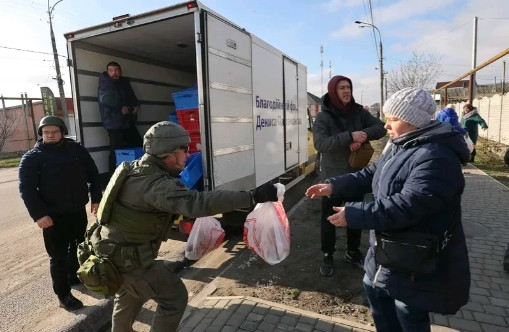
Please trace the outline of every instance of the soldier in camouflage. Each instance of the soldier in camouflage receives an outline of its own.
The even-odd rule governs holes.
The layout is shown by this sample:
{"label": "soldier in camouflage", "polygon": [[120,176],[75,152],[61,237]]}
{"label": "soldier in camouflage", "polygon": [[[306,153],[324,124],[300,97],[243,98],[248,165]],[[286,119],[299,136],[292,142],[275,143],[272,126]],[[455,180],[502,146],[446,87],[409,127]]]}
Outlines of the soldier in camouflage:
{"label": "soldier in camouflage", "polygon": [[[94,247],[102,255],[109,256],[123,277],[123,285],[115,295],[112,323],[112,332],[132,331],[132,325],[143,304],[151,298],[158,304],[150,331],[176,331],[187,304],[188,296],[186,288],[183,283],[166,261],[156,259],[161,242],[167,241],[173,220],[181,214],[192,218],[208,216],[241,208],[250,208],[255,203],[277,200],[275,187],[269,183],[263,185],[251,192],[244,192],[217,190],[202,192],[187,189],[176,176],[184,169],[188,153],[189,135],[181,126],[165,120],[152,126],[144,136],[143,146],[145,153],[141,158],[131,163],[130,170],[115,198],[108,197],[111,193],[107,190],[101,203],[98,212],[109,211],[108,220],[101,220],[101,225]],[[118,181],[118,177],[114,175],[110,181]],[[101,219],[101,212],[97,217]]]}

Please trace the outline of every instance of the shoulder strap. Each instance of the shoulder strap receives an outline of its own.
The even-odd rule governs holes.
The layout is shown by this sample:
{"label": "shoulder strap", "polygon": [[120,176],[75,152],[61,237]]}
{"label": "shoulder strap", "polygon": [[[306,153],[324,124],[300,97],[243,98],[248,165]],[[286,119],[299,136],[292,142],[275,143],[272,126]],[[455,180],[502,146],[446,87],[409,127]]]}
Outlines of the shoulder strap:
{"label": "shoulder strap", "polygon": [[120,190],[123,185],[129,176],[131,171],[131,167],[130,163],[122,162],[116,169],[106,188],[103,196],[100,202],[97,213],[97,218],[100,224],[108,224],[113,206],[113,205],[117,198]]}

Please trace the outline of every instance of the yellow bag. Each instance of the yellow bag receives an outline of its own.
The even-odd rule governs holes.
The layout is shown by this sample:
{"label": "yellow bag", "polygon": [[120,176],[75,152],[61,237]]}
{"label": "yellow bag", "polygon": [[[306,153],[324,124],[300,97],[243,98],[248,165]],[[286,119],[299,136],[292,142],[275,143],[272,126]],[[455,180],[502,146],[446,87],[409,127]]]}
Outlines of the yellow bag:
{"label": "yellow bag", "polygon": [[349,166],[353,168],[363,168],[367,166],[372,157],[374,153],[374,149],[369,142],[369,141],[364,142],[359,149],[355,151],[351,151],[348,162]]}

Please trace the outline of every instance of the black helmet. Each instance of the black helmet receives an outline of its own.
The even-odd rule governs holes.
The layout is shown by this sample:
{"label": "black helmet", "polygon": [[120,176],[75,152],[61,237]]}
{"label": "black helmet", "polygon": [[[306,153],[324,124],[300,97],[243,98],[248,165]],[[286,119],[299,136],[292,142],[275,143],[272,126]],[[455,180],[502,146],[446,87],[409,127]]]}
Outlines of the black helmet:
{"label": "black helmet", "polygon": [[61,129],[64,133],[64,135],[68,135],[68,131],[66,126],[63,120],[56,116],[44,116],[40,121],[38,128],[38,135],[42,137],[42,128],[47,125],[52,125],[60,127]]}

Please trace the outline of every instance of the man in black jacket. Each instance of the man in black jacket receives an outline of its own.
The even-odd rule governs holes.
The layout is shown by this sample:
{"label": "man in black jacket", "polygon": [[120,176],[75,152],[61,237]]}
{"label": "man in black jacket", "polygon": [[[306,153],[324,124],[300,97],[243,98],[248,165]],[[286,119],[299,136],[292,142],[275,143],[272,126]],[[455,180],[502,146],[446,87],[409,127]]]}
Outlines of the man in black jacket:
{"label": "man in black jacket", "polygon": [[[360,105],[356,103],[352,95],[352,81],[347,77],[338,75],[331,78],[328,84],[328,92],[322,98],[322,108],[315,120],[313,130],[314,146],[321,155],[321,178],[325,180],[331,177],[351,173],[360,169],[351,167],[348,163],[351,152],[359,149],[364,142],[381,138],[387,133],[383,123],[372,115]],[[331,207],[344,205],[343,199],[332,199],[328,197],[323,197],[322,204],[321,229],[321,249],[324,254],[323,263],[320,267],[320,273],[325,276],[333,275],[333,252],[335,251],[336,229],[326,218],[335,213]],[[363,269],[364,257],[360,250],[361,230],[347,228],[347,250],[344,256],[347,261]],[[358,201],[362,201],[364,197],[358,197]]]}
{"label": "man in black jacket", "polygon": [[76,275],[79,265],[77,259],[77,244],[84,240],[84,235],[88,221],[85,207],[89,200],[89,184],[91,197],[91,212],[95,214],[101,198],[101,191],[98,179],[98,170],[92,158],[86,149],[75,141],[63,137],[68,133],[64,122],[56,116],[47,116],[41,119],[38,129],[38,134],[43,138],[38,140],[33,149],[24,154],[21,160],[19,168],[19,188],[22,198],[29,213],[32,218],[42,230],[46,250],[50,258],[50,270],[54,291],[58,298],[62,307],[70,311],[83,307],[83,303],[72,295],[70,286],[81,283]]}
{"label": "man in black jacket", "polygon": [[122,70],[120,66],[117,62],[109,62],[106,67],[107,70],[100,75],[98,83],[98,96],[99,108],[103,126],[108,132],[110,143],[109,168],[111,175],[116,167],[116,162],[115,149],[138,147],[142,147],[142,139],[136,127],[136,122],[139,109],[139,102],[131,86],[130,81],[127,77],[122,77]]}

